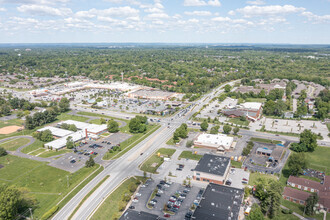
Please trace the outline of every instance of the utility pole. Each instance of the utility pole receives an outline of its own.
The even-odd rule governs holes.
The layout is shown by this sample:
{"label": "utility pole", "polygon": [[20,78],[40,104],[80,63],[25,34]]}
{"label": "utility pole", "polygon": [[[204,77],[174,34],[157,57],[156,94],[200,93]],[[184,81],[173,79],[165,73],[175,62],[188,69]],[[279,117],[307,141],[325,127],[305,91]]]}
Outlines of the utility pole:
{"label": "utility pole", "polygon": [[69,188],[69,176],[67,174],[67,188]]}

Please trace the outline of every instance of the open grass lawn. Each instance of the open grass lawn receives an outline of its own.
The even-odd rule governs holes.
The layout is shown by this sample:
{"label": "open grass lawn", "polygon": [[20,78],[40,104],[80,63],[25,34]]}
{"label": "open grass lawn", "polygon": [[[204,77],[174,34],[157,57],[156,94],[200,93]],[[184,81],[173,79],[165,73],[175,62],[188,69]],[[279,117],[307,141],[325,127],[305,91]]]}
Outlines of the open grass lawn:
{"label": "open grass lawn", "polygon": [[4,142],[2,142],[0,143],[0,147],[1,147],[9,151],[14,151],[20,147],[24,145],[29,143],[31,141],[27,138],[17,138],[9,140],[8,140]]}
{"label": "open grass lawn", "polygon": [[39,149],[33,151],[28,154],[30,155],[34,155],[35,156],[40,154],[46,151],[48,149],[43,148],[39,148]]}
{"label": "open grass lawn", "polygon": [[[150,157],[142,164],[141,169],[143,171],[149,172],[152,173],[158,173],[156,172],[159,166],[164,162],[164,158],[162,157],[170,157],[174,154],[176,150],[174,149],[164,148],[160,148]],[[160,154],[160,156],[157,155]]]}
{"label": "open grass lawn", "polygon": [[10,126],[14,125],[21,126],[24,124],[24,121],[20,119],[13,119],[5,121],[0,120],[0,128],[7,127],[5,126]]}
{"label": "open grass lawn", "polygon": [[89,119],[86,117],[74,115],[70,115],[66,113],[63,113],[59,115],[58,114],[57,119],[58,119],[62,121],[67,120],[73,120],[77,121],[84,122]]}
{"label": "open grass lawn", "polygon": [[41,141],[36,139],[35,142],[28,146],[22,149],[21,152],[28,154],[28,153],[43,147],[44,142]]}
{"label": "open grass lawn", "polygon": [[132,137],[124,141],[120,144],[121,150],[122,151],[113,151],[112,153],[108,152],[103,156],[103,160],[107,160],[119,158],[121,156],[131,149],[146,138],[159,128],[160,128],[160,125],[147,125],[147,131],[145,134],[143,133],[134,134]]}
{"label": "open grass lawn", "polygon": [[266,101],[266,98],[248,98],[247,97],[246,102],[258,102],[262,103]]}
{"label": "open grass lawn", "polygon": [[256,184],[258,179],[261,178],[272,179],[277,180],[278,178],[276,176],[268,174],[263,174],[255,172],[256,173],[250,173],[249,181],[249,185],[254,185]]}
{"label": "open grass lawn", "polygon": [[[318,146],[314,152],[312,152],[306,153],[309,163],[309,167],[307,168],[311,168],[317,170],[322,171],[326,173],[326,175],[330,175],[330,170],[328,166],[330,155],[330,148]],[[286,163],[282,170],[282,174],[280,177],[280,182],[285,185],[286,185],[286,182],[289,177],[289,173],[287,163]],[[295,153],[291,151],[291,155],[290,156]]]}
{"label": "open grass lawn", "polygon": [[237,168],[241,168],[242,166],[242,162],[238,161],[231,160],[231,166]]}
{"label": "open grass lawn", "polygon": [[61,150],[56,151],[54,150],[50,150],[46,151],[43,153],[38,156],[41,157],[45,158],[59,155],[71,152],[73,151],[69,149],[63,149]]}
{"label": "open grass lawn", "polygon": [[168,145],[175,145],[173,138],[172,136],[166,143]]}
{"label": "open grass lawn", "polygon": [[121,216],[122,212],[123,211],[119,211],[120,206],[127,204],[127,203],[122,201],[122,199],[123,195],[127,194],[127,195],[131,196],[133,193],[129,191],[129,187],[133,182],[137,186],[139,185],[138,181],[135,177],[131,177],[125,181],[114,191],[109,195],[98,209],[91,218],[93,220],[100,220],[117,219]]}
{"label": "open grass lawn", "polygon": [[81,112],[77,112],[77,114],[82,115],[91,116],[103,118],[107,118],[116,119],[127,122],[128,124],[129,120],[118,118],[113,117],[109,116],[96,113],[87,112],[79,111]]}
{"label": "open grass lawn", "polygon": [[184,158],[188,159],[195,160],[199,161],[203,156],[203,155],[194,154],[193,152],[189,151],[184,151],[180,154],[179,159]]}
{"label": "open grass lawn", "polygon": [[328,175],[330,175],[329,159],[330,157],[330,148],[328,147],[324,147],[318,146],[314,152],[310,153],[306,153],[308,158],[309,158],[309,164],[310,162],[309,168],[311,168],[316,170],[323,171]]}
{"label": "open grass lawn", "polygon": [[253,137],[249,140],[253,141],[265,143],[276,144],[281,144],[281,141],[266,139]]}
{"label": "open grass lawn", "polygon": [[[292,214],[285,214],[281,212],[279,212],[276,216],[276,220],[299,220],[299,218]],[[268,217],[265,219],[269,219]]]}
{"label": "open grass lawn", "polygon": [[[0,184],[4,184],[15,185],[19,187],[26,187],[37,200],[38,206],[34,211],[34,217],[39,219],[43,214],[51,208],[73,188],[93,171],[100,166],[95,166],[92,168],[83,168],[72,174],[68,172],[49,166],[45,163],[18,157],[8,155],[0,158],[0,164],[4,165],[4,167],[0,169]],[[69,178],[69,188],[67,185],[67,175]]]}
{"label": "open grass lawn", "polygon": [[247,121],[242,121],[238,118],[231,118],[227,121],[230,123],[231,123],[244,126],[248,126],[249,125],[249,121],[245,120]]}
{"label": "open grass lawn", "polygon": [[[297,214],[303,215],[304,210],[304,206],[298,204],[282,199],[281,201],[282,205],[290,209],[294,212],[299,213]],[[311,216],[309,216],[305,214],[304,217],[309,218],[307,217],[311,218],[314,218],[319,220],[323,220],[323,214],[321,213],[322,214],[318,214]],[[327,219],[330,219],[330,216],[328,215],[327,214]]]}

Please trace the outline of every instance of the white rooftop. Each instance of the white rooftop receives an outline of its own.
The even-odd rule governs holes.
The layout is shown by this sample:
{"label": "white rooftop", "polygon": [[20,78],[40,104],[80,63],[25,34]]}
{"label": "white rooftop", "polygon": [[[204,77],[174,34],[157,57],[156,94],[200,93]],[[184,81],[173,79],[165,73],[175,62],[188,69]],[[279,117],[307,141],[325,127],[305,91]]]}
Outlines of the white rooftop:
{"label": "white rooftop", "polygon": [[259,110],[261,108],[262,104],[263,103],[253,102],[244,102],[246,103],[242,103],[241,106],[246,109],[257,110]]}
{"label": "white rooftop", "polygon": [[63,137],[69,135],[73,133],[73,131],[71,131],[59,128],[49,126],[36,130],[39,132],[47,130],[50,130],[52,134],[53,135],[59,137]]}
{"label": "white rooftop", "polygon": [[65,147],[66,145],[67,140],[66,140],[70,135],[72,138],[73,142],[75,142],[81,140],[85,138],[85,132],[83,131],[79,131],[74,133],[73,133],[64,137],[60,138],[45,144],[46,147],[52,147],[54,149],[59,149]]}
{"label": "white rooftop", "polygon": [[82,122],[77,121],[73,120],[67,120],[59,123],[60,124],[64,124],[62,123],[69,124],[73,124],[79,129],[85,131],[87,128],[87,131],[93,133],[97,133],[105,130],[106,128],[107,130],[107,125],[105,124],[101,125],[93,124]]}
{"label": "white rooftop", "polygon": [[204,134],[200,134],[194,142],[194,144],[201,145],[218,148],[221,147],[226,148],[224,149],[229,149],[233,143],[234,138],[223,134],[210,134],[202,133]]}

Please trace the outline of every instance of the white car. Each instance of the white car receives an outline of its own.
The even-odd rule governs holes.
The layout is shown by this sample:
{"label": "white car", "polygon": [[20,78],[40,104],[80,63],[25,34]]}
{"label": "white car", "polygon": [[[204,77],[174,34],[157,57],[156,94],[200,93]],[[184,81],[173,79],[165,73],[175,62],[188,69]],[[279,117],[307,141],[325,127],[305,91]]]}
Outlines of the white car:
{"label": "white car", "polygon": [[141,194],[140,193],[136,193],[136,196],[141,196]]}

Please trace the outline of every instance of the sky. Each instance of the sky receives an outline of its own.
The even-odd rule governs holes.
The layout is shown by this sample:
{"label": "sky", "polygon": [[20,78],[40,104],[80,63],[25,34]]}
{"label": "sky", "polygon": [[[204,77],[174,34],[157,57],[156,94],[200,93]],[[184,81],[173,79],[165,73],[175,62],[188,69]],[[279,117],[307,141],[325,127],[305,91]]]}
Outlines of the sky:
{"label": "sky", "polygon": [[134,43],[261,43],[284,44],[330,44],[330,0],[0,0],[0,43]]}

